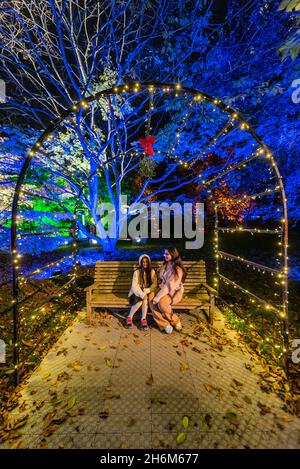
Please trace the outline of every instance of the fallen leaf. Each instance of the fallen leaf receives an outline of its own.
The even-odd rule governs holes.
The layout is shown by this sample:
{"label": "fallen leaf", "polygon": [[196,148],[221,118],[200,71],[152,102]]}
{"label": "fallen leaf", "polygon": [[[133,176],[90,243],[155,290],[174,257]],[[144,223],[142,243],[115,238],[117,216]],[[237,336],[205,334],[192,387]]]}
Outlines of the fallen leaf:
{"label": "fallen leaf", "polygon": [[180,363],[180,371],[185,371],[189,369],[189,365],[187,363],[181,362]]}
{"label": "fallen leaf", "polygon": [[236,386],[239,386],[237,387],[243,386],[243,383],[242,383],[235,379],[233,379],[233,383],[234,382]]}
{"label": "fallen leaf", "polygon": [[167,401],[161,398],[151,398],[151,401],[150,399],[151,404],[158,403],[162,405],[168,404],[167,403]]}
{"label": "fallen leaf", "polygon": [[69,355],[68,354],[68,349],[66,348],[62,348],[64,349],[59,350],[56,355],[59,356],[57,355],[63,354],[65,356]]}
{"label": "fallen leaf", "polygon": [[112,389],[111,387],[106,387],[103,393],[105,398],[108,399],[114,399],[112,398],[118,399],[120,398],[120,394],[115,394]]}
{"label": "fallen leaf", "polygon": [[283,421],[287,423],[293,421],[294,419],[295,418],[291,415],[284,415],[281,417]]}
{"label": "fallen leaf", "polygon": [[76,401],[76,396],[71,396],[68,400],[68,408],[70,409],[75,405]]}
{"label": "fallen leaf", "polygon": [[27,404],[25,400],[20,406],[19,408],[22,412],[23,411],[27,409]]}
{"label": "fallen leaf", "polygon": [[245,368],[249,370],[250,371],[252,371],[254,367],[253,365],[246,363],[244,363]]}
{"label": "fallen leaf", "polygon": [[250,397],[248,396],[243,396],[244,401],[248,404],[251,405],[252,403],[252,401]]}
{"label": "fallen leaf", "polygon": [[43,419],[45,422],[45,426],[49,424],[49,422],[51,422],[54,417],[56,412],[55,411],[53,412],[46,412],[48,413],[44,414]]}
{"label": "fallen leaf", "polygon": [[134,426],[136,424],[136,420],[132,418],[128,421],[128,422],[127,426],[130,427]]}
{"label": "fallen leaf", "polygon": [[212,418],[210,414],[206,414],[204,418],[204,420],[206,424],[210,429],[211,426],[211,422]]}
{"label": "fallen leaf", "polygon": [[66,366],[68,366],[68,368],[72,368],[76,371],[80,371],[81,369],[81,367],[82,363],[78,360],[74,361],[76,362],[72,362]]}
{"label": "fallen leaf", "polygon": [[167,427],[170,432],[176,427],[176,423],[173,419],[171,422],[170,420],[167,426]]}
{"label": "fallen leaf", "polygon": [[275,419],[275,423],[277,427],[281,430],[284,430],[284,425],[279,422],[279,421]]}
{"label": "fallen leaf", "polygon": [[64,422],[66,421],[67,417],[67,415],[64,415],[64,416],[57,418],[53,418],[51,422],[51,424],[60,425]]}
{"label": "fallen leaf", "polygon": [[113,365],[113,363],[111,359],[109,358],[104,358],[105,362],[107,366],[112,367]]}
{"label": "fallen leaf", "polygon": [[146,382],[146,384],[151,386],[153,383],[154,381],[152,373]]}
{"label": "fallen leaf", "polygon": [[271,412],[271,408],[268,406],[260,402],[257,402],[257,406],[261,409],[260,410],[261,415],[264,415]]}
{"label": "fallen leaf", "polygon": [[42,379],[45,380],[51,376],[51,373],[49,372],[47,373],[44,375],[43,375]]}
{"label": "fallen leaf", "polygon": [[29,416],[27,415],[25,415],[25,416],[17,420],[15,420],[11,422],[9,422],[7,426],[7,430],[15,430],[21,428],[26,425],[27,421]]}
{"label": "fallen leaf", "polygon": [[64,371],[57,376],[57,381],[61,381],[68,380],[70,379],[70,375],[65,371]]}
{"label": "fallen leaf", "polygon": [[230,410],[226,413],[225,417],[230,423],[234,425],[238,425],[238,419],[237,415],[234,411]]}
{"label": "fallen leaf", "polygon": [[[46,401],[40,401],[36,403],[36,410],[39,410],[44,406],[45,402]],[[35,404],[35,401],[34,402]]]}
{"label": "fallen leaf", "polygon": [[48,448],[48,444],[45,438],[43,438],[40,442],[39,447],[43,449],[47,449]]}
{"label": "fallen leaf", "polygon": [[264,380],[268,382],[274,383],[277,379],[276,377],[272,376],[264,376]]}
{"label": "fallen leaf", "polygon": [[176,442],[178,445],[183,443],[186,439],[186,434],[182,432],[178,434],[176,440]]}
{"label": "fallen leaf", "polygon": [[213,386],[211,384],[203,383],[203,385],[207,392],[210,392],[213,388]]}
{"label": "fallen leaf", "polygon": [[34,345],[35,341],[33,340],[29,340],[27,341],[22,339],[22,343],[26,346],[28,347],[32,347]]}
{"label": "fallen leaf", "polygon": [[22,444],[22,440],[17,440],[19,441],[15,441],[11,444],[10,445],[10,449],[18,449],[20,448]]}
{"label": "fallen leaf", "polygon": [[183,427],[186,431],[189,425],[189,418],[186,416],[184,416],[182,421]]}

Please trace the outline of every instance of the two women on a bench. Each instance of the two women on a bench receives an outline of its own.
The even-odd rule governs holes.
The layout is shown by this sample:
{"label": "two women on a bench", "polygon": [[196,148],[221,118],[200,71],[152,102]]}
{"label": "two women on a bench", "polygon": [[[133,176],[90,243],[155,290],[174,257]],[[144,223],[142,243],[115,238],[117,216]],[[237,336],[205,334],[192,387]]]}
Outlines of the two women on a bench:
{"label": "two women on a bench", "polygon": [[169,334],[173,332],[173,327],[178,331],[182,329],[180,318],[172,312],[172,306],[180,302],[182,298],[184,289],[183,284],[186,277],[186,272],[182,261],[176,248],[170,247],[165,250],[164,255],[164,262],[159,272],[160,285],[157,289],[157,279],[154,269],[152,269],[149,256],[145,255],[140,256],[139,263],[139,267],[133,274],[132,286],[129,295],[132,306],[127,321],[127,327],[132,327],[132,318],[136,311],[142,306],[142,316],[141,325],[144,330],[148,329],[146,316],[149,305],[153,315],[153,317],[160,329]]}

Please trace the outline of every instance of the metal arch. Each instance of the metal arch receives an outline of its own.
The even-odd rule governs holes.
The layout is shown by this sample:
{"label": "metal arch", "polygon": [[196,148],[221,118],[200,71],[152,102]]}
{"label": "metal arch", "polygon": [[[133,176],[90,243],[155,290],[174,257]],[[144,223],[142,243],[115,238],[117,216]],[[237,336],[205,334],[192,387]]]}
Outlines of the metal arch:
{"label": "metal arch", "polygon": [[[15,378],[18,383],[18,372],[19,354],[16,345],[18,342],[18,306],[17,302],[18,296],[17,273],[16,266],[14,260],[16,252],[16,223],[20,193],[26,172],[30,166],[33,157],[35,153],[52,132],[66,119],[74,112],[103,96],[123,92],[133,93],[133,88],[137,86],[136,82],[128,82],[127,84],[114,86],[87,97],[73,104],[53,121],[51,121],[49,125],[36,141],[28,153],[20,171],[16,185],[12,204],[11,219],[11,244],[12,288],[13,332],[14,362],[16,370]],[[159,89],[166,92],[170,91],[190,93],[195,97],[209,102],[231,116],[232,119],[243,123],[247,122],[242,118],[242,114],[222,101],[204,92],[191,88],[172,83],[147,82],[137,84],[142,89],[135,90],[136,92],[145,90],[154,91],[148,88]],[[284,217],[283,231],[283,250],[284,270],[283,275],[284,279],[283,292],[284,334],[285,347],[288,349],[288,266],[287,258],[288,236],[288,223],[287,204],[285,192],[281,176],[277,165],[272,156],[272,167],[274,168],[280,187]],[[269,150],[259,135],[248,125],[247,130],[263,149],[268,154]],[[215,206],[216,223],[215,228],[215,236],[218,237],[218,214]],[[87,178],[86,184],[93,175],[99,170],[100,163],[95,172]],[[101,164],[102,165],[108,164],[116,158],[112,158]],[[76,269],[76,254],[75,252],[73,265]],[[76,241],[77,232],[76,227],[74,230],[74,238]],[[216,138],[212,139],[211,143],[216,143],[219,133]],[[74,210],[74,218],[76,212],[78,201]],[[217,274],[218,272],[218,259],[217,261]],[[81,192],[85,189],[83,186]]]}

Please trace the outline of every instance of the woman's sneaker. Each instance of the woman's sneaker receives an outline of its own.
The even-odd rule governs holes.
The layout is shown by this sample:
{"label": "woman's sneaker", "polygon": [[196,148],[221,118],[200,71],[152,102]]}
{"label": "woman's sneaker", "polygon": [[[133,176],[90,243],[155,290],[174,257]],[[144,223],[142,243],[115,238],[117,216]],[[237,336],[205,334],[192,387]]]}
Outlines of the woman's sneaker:
{"label": "woman's sneaker", "polygon": [[126,328],[128,329],[132,329],[133,327],[133,322],[131,317],[129,315],[126,319]]}
{"label": "woman's sneaker", "polygon": [[178,330],[178,332],[182,330],[182,326],[181,322],[178,322],[174,327],[177,332]]}
{"label": "woman's sneaker", "polygon": [[147,320],[145,319],[141,319],[141,326],[142,330],[147,331],[149,328],[148,323],[147,325]]}
{"label": "woman's sneaker", "polygon": [[168,326],[164,329],[167,334],[171,334],[173,331],[173,327],[170,325]]}

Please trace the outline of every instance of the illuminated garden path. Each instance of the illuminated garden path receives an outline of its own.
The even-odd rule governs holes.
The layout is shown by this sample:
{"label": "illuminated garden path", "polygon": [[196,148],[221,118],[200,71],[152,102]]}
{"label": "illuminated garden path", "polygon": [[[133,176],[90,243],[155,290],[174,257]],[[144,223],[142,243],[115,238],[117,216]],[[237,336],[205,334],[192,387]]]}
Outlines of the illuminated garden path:
{"label": "illuminated garden path", "polygon": [[[73,326],[68,328],[21,390],[18,406],[8,414],[9,436],[0,448],[177,448],[176,439],[181,432],[185,433],[186,439],[179,447],[188,448],[300,448],[300,420],[283,410],[284,404],[277,396],[263,392],[260,386],[260,367],[243,346],[238,344],[235,333],[224,326],[221,314],[217,314],[218,330],[223,333],[210,335],[204,323],[198,337],[191,338],[196,323],[192,317],[182,314],[185,334],[175,332],[169,336],[162,334],[154,326],[149,333],[144,333],[135,327],[131,332],[124,329],[116,317],[107,314],[92,327],[85,323],[84,314],[80,313]],[[188,428],[183,430],[183,416],[188,416]]]}

